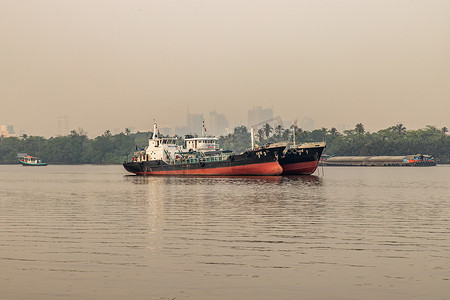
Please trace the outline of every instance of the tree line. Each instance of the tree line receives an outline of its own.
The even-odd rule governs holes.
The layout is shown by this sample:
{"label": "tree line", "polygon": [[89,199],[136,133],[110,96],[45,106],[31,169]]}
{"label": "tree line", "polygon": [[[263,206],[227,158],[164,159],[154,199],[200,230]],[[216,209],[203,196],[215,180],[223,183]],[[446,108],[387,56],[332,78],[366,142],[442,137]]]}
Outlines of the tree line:
{"label": "tree line", "polygon": [[0,164],[10,164],[18,162],[18,153],[26,153],[30,155],[35,156],[50,164],[115,164],[126,160],[128,155],[134,150],[137,145],[143,148],[147,141],[148,133],[129,134],[129,132],[113,135],[108,129],[104,134],[93,139],[88,138],[86,134],[82,131],[71,131],[70,135],[64,136],[52,137],[47,139],[39,136],[27,136],[2,138],[0,141]]}
{"label": "tree line", "polygon": [[[440,129],[435,126],[429,126],[416,130],[407,130],[402,123],[371,133],[366,131],[363,124],[359,123],[352,129],[341,133],[335,128],[328,129],[324,128],[308,131],[294,125],[286,129],[281,125],[273,126],[266,124],[254,131],[256,143],[260,145],[279,142],[293,142],[295,137],[295,143],[325,141],[327,145],[325,152],[330,155],[346,156],[373,155],[403,155],[419,153],[433,155],[439,163],[450,163],[450,138],[446,127]],[[109,130],[94,139],[88,138],[84,130],[72,131],[69,135],[47,138],[36,136],[9,137],[0,139],[0,164],[11,164],[18,163],[17,153],[26,153],[35,156],[50,164],[117,164],[129,159],[133,152],[137,149],[142,149],[148,145],[148,139],[152,136],[152,132],[139,132],[133,134],[126,128],[124,132],[113,135]],[[241,152],[251,147],[251,135],[246,126],[237,126],[230,134],[218,137],[221,148]],[[178,139],[181,144],[183,139]]]}

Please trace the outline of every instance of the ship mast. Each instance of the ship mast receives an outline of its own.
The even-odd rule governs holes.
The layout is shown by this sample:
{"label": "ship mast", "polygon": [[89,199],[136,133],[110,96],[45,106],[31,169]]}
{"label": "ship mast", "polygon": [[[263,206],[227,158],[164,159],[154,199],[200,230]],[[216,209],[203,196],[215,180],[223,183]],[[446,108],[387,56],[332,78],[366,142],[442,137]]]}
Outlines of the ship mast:
{"label": "ship mast", "polygon": [[202,124],[202,136],[205,137],[206,137],[207,129],[206,131],[205,122],[203,119]]}
{"label": "ship mast", "polygon": [[254,129],[255,128],[251,127],[251,149],[254,150]]}
{"label": "ship mast", "polygon": [[159,138],[158,134],[158,130],[156,122],[154,122],[154,126],[152,139],[155,140]]}

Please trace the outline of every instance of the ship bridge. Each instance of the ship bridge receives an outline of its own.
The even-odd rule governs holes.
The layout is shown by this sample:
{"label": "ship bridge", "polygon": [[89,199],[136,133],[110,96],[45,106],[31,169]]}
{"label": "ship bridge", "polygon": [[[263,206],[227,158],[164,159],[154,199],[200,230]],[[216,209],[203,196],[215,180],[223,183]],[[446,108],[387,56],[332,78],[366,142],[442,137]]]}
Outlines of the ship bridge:
{"label": "ship bridge", "polygon": [[190,151],[198,151],[202,152],[209,151],[214,151],[219,149],[219,145],[217,143],[218,139],[215,137],[200,137],[186,136],[185,139],[185,148]]}

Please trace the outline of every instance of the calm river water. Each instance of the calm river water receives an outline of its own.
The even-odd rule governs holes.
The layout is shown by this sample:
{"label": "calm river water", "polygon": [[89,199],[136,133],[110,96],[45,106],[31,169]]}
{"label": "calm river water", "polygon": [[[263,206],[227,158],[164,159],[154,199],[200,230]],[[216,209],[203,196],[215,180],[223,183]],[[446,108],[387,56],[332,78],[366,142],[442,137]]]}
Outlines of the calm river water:
{"label": "calm river water", "polygon": [[126,173],[121,166],[66,166],[24,167],[18,166],[0,166],[0,299],[305,299],[450,299],[450,166],[420,168],[396,167],[326,167],[317,176],[224,178],[216,177],[137,177]]}

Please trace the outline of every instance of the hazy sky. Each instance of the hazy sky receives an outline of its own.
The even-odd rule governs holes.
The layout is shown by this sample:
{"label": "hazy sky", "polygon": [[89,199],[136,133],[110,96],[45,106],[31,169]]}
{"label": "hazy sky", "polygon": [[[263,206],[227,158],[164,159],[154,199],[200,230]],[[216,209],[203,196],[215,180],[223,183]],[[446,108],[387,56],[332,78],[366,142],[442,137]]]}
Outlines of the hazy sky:
{"label": "hazy sky", "polygon": [[13,124],[16,129],[32,135],[56,135],[56,117],[69,115],[71,128],[83,127],[91,137],[102,133],[107,129],[134,127],[141,130],[151,129],[154,117],[163,126],[180,125],[185,123],[186,106],[192,113],[207,113],[214,109],[228,117],[232,125],[246,123],[248,109],[254,106],[273,107],[275,115],[279,115],[285,120],[301,119],[307,116],[313,118],[317,126],[331,127],[346,123],[350,128],[361,121],[371,132],[401,122],[409,129],[421,128],[428,124],[450,127],[450,0],[376,0],[240,1],[229,0],[165,1],[135,0],[0,0],[0,124]]}

